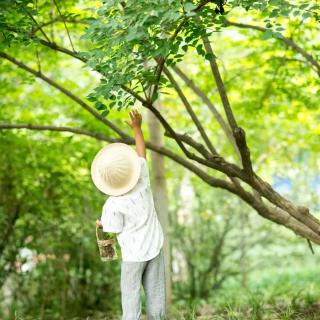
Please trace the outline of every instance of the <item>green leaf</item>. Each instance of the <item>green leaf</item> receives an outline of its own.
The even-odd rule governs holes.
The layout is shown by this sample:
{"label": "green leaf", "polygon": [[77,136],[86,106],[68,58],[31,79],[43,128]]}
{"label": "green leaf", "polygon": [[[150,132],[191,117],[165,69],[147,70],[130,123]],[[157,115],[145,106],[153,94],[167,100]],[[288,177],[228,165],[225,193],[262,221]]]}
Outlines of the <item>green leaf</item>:
{"label": "green leaf", "polygon": [[182,48],[183,51],[187,52],[188,48],[188,45],[183,45]]}
{"label": "green leaf", "polygon": [[266,40],[272,38],[273,34],[273,31],[270,29],[268,29],[263,33],[262,38],[264,40]]}
{"label": "green leaf", "polygon": [[105,104],[104,104],[100,101],[99,101],[95,104],[95,108],[98,110],[102,110],[106,108]]}
{"label": "green leaf", "polygon": [[200,45],[197,45],[196,49],[198,54],[201,55],[205,55],[205,50],[204,52],[202,44],[198,44]]}
{"label": "green leaf", "polygon": [[153,102],[155,102],[158,98],[158,92],[155,92],[152,97],[151,100]]}
{"label": "green leaf", "polygon": [[166,64],[169,66],[172,65],[173,61],[173,60],[174,59],[170,58],[166,60]]}
{"label": "green leaf", "polygon": [[197,6],[190,2],[187,2],[184,7],[186,12],[189,12],[195,9],[196,7]]}
{"label": "green leaf", "polygon": [[305,12],[302,14],[302,18],[304,19],[308,19],[307,18],[311,17],[311,14],[309,12]]}
{"label": "green leaf", "polygon": [[217,57],[212,53],[206,53],[205,55],[205,59],[209,61],[210,61],[215,58]]}
{"label": "green leaf", "polygon": [[88,101],[93,102],[97,101],[97,99],[95,95],[91,93],[91,94],[88,95],[87,98]]}
{"label": "green leaf", "polygon": [[112,101],[109,105],[109,109],[111,109],[116,105],[116,101]]}
{"label": "green leaf", "polygon": [[279,15],[279,11],[278,10],[274,10],[270,13],[269,17],[272,18],[280,16]]}
{"label": "green leaf", "polygon": [[107,108],[106,110],[105,110],[100,114],[104,117],[106,117],[109,113],[110,112]]}
{"label": "green leaf", "polygon": [[303,4],[298,7],[302,10],[306,9],[309,5],[310,4]]}

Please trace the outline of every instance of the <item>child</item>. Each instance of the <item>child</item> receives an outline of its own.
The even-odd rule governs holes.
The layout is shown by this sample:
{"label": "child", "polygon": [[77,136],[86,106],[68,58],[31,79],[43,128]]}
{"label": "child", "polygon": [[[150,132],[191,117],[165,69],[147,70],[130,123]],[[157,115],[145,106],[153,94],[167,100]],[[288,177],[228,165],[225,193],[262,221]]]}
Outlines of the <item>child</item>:
{"label": "child", "polygon": [[110,196],[106,201],[103,207],[101,221],[97,220],[95,224],[106,232],[112,232],[117,234],[117,239],[122,251],[121,276],[121,297],[123,320],[139,320],[141,315],[141,307],[140,292],[142,283],[146,297],[146,307],[149,320],[165,319],[165,281],[163,251],[162,247],[164,239],[163,232],[156,213],[150,187],[149,174],[146,159],[145,143],[141,129],[142,116],[136,111],[131,111],[130,115],[131,121],[127,122],[134,131],[136,146],[136,152],[130,147],[124,144],[114,143],[107,146],[100,151],[93,162],[91,170],[93,181],[99,189]]}

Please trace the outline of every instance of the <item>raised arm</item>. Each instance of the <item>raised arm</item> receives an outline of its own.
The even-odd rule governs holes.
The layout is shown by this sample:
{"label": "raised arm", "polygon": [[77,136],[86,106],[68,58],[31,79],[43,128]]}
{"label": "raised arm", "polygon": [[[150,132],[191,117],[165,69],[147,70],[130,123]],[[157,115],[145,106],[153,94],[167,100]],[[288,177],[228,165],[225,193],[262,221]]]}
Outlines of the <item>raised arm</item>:
{"label": "raised arm", "polygon": [[146,152],[145,143],[143,135],[141,128],[142,118],[141,114],[136,110],[134,110],[130,112],[130,122],[127,121],[128,125],[133,129],[135,137],[136,148],[137,154],[141,157],[146,158]]}

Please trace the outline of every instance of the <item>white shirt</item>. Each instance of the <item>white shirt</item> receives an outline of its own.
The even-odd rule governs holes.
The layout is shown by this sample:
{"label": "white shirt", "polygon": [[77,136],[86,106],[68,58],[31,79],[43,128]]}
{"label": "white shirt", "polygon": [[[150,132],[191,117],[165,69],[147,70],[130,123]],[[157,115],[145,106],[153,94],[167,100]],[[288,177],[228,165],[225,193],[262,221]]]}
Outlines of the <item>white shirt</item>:
{"label": "white shirt", "polygon": [[125,194],[120,196],[110,196],[106,201],[102,210],[101,222],[103,227],[103,231],[117,233],[117,239],[121,249],[123,261],[147,261],[157,256],[163,245],[164,238],[163,233],[155,208],[151,190],[147,163],[145,158],[139,157],[141,164],[141,170],[139,179],[136,185],[132,190]]}

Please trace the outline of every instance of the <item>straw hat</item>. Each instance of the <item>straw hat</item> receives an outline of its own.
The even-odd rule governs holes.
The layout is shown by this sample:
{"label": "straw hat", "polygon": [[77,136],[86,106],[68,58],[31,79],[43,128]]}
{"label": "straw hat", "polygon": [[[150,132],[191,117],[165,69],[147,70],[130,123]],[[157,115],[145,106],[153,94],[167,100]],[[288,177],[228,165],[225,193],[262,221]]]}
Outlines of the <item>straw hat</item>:
{"label": "straw hat", "polygon": [[91,177],[96,187],[105,194],[114,196],[118,196],[128,192],[135,186],[139,178],[141,167],[138,155],[131,147],[123,143],[113,143],[106,146],[99,151],[92,162],[91,169]]}

